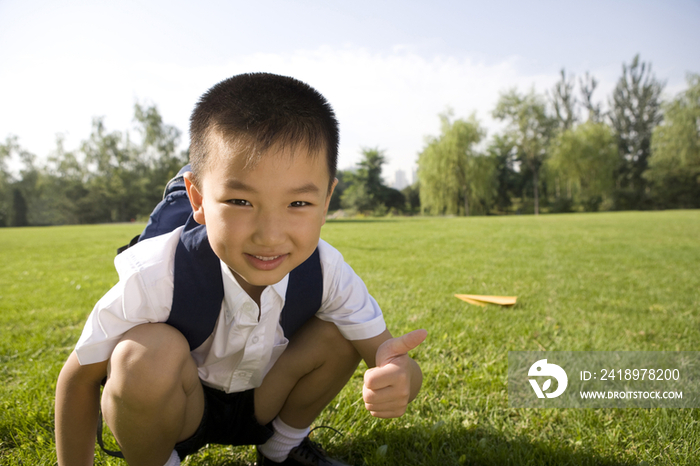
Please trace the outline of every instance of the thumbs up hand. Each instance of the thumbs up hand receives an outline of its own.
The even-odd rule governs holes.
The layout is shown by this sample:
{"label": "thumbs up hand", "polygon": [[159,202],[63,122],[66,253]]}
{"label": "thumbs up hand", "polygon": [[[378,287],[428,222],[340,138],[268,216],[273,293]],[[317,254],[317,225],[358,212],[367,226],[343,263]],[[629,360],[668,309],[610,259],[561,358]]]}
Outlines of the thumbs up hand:
{"label": "thumbs up hand", "polygon": [[364,375],[363,397],[366,407],[374,417],[387,418],[399,417],[405,413],[408,404],[417,393],[422,381],[422,376],[418,365],[406,354],[423,342],[427,336],[427,331],[422,329],[413,331],[396,338],[391,338],[382,343],[377,350],[375,359],[376,367],[368,369]]}

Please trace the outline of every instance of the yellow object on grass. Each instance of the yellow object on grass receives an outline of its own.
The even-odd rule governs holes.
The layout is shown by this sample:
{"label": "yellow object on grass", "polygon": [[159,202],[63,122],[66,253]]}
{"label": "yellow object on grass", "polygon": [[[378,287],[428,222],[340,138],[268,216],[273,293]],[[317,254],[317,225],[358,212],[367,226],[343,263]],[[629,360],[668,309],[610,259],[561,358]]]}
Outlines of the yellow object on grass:
{"label": "yellow object on grass", "polygon": [[513,296],[499,296],[477,295],[455,294],[455,298],[456,297],[465,301],[471,304],[482,306],[486,306],[486,304],[497,304],[503,306],[511,306],[516,303],[517,297]]}

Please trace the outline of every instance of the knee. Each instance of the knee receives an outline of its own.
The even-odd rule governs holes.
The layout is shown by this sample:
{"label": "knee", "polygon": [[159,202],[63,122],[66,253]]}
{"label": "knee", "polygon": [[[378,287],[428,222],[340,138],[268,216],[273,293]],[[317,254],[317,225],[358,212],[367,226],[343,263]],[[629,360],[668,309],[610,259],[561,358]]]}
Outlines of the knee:
{"label": "knee", "polygon": [[145,324],[134,328],[127,332],[115,348],[110,359],[108,379],[104,392],[112,397],[118,398],[124,402],[151,404],[182,384],[182,375],[184,367],[191,358],[187,341],[179,331],[166,324]]}
{"label": "knee", "polygon": [[308,330],[311,335],[308,336],[316,341],[326,358],[338,363],[356,368],[361,359],[361,357],[351,342],[342,335],[334,323],[323,321],[314,317],[311,323],[312,324]]}

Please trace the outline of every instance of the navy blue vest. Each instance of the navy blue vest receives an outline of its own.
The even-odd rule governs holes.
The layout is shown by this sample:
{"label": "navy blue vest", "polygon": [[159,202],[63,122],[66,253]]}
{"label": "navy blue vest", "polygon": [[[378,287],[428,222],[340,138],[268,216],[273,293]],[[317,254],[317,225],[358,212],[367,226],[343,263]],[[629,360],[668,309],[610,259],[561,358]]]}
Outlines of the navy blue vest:
{"label": "navy blue vest", "polygon": [[[180,226],[185,225],[176,249],[174,267],[174,283],[173,302],[167,323],[178,329],[187,339],[191,350],[200,346],[212,333],[220,313],[224,292],[220,261],[211,248],[208,240],[206,227],[197,223],[193,218],[191,207],[186,193],[182,174],[190,169],[188,164],[168,184],[163,200],[155,208],[143,233],[130,244],[169,232]],[[284,306],[279,321],[288,340],[309,319],[322,307],[323,279],[318,248],[308,259],[290,273]]]}

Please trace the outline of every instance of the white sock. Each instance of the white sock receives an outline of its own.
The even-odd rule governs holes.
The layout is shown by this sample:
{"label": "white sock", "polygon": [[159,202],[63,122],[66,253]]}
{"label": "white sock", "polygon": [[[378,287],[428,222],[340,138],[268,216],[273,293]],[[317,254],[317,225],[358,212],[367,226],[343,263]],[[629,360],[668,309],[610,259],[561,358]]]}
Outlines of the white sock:
{"label": "white sock", "polygon": [[276,462],[283,462],[288,456],[290,451],[301,443],[301,442],[308,434],[310,430],[309,427],[301,429],[294,428],[286,424],[277,416],[272,422],[274,430],[274,434],[265,444],[258,446],[258,450],[267,458]]}
{"label": "white sock", "polygon": [[164,466],[180,466],[181,464],[179,457],[176,451],[174,449],[172,453],[171,453],[170,457]]}

